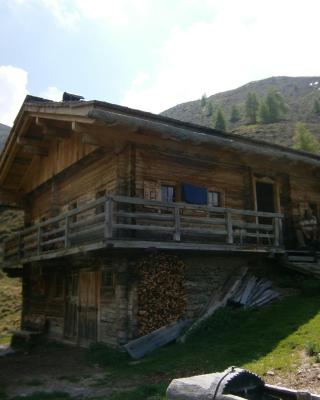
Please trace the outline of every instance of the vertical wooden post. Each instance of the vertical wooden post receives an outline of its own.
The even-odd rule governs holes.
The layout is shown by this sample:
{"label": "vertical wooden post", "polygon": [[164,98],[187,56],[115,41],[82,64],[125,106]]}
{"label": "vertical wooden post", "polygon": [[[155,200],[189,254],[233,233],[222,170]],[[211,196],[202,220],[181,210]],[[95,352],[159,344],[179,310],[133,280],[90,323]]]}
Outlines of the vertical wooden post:
{"label": "vertical wooden post", "polygon": [[181,239],[181,233],[180,229],[181,225],[180,215],[180,211],[179,207],[174,207],[174,238],[173,236],[174,241],[180,241]]}
{"label": "vertical wooden post", "polygon": [[106,202],[105,203],[105,239],[109,239],[112,238],[113,234],[113,202],[112,198],[107,198]]}
{"label": "vertical wooden post", "polygon": [[41,252],[41,226],[38,226],[37,231],[37,254],[39,255]]}
{"label": "vertical wooden post", "polygon": [[278,217],[274,217],[273,221],[274,229],[274,245],[275,247],[279,247],[280,243],[280,234],[279,223],[279,219]]}
{"label": "vertical wooden post", "polygon": [[226,220],[227,238],[227,242],[228,244],[232,244],[233,242],[233,233],[232,218],[231,213],[230,211],[226,211]]}
{"label": "vertical wooden post", "polygon": [[65,221],[65,248],[68,248],[70,246],[69,235],[69,229],[70,221],[68,216],[66,216]]}

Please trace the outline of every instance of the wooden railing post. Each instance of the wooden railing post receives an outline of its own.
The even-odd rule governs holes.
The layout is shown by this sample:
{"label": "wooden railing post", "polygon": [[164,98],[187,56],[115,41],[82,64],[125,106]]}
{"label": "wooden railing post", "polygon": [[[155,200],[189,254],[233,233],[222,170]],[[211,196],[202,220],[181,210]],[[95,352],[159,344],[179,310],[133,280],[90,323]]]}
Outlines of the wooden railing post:
{"label": "wooden railing post", "polygon": [[233,242],[233,233],[232,218],[231,213],[230,211],[226,211],[226,220],[227,238],[227,242],[228,244],[232,244]]}
{"label": "wooden railing post", "polygon": [[106,201],[105,204],[105,234],[104,232],[105,239],[109,239],[112,238],[113,234],[113,199],[109,197]]}
{"label": "wooden railing post", "polygon": [[40,255],[41,251],[41,226],[38,226],[37,231],[37,254]]}
{"label": "wooden railing post", "polygon": [[66,216],[65,221],[65,248],[68,248],[70,245],[69,234],[70,220],[68,216]]}
{"label": "wooden railing post", "polygon": [[181,239],[181,228],[180,230],[181,224],[180,215],[180,211],[179,207],[174,207],[174,238],[173,236],[174,241],[180,241]]}

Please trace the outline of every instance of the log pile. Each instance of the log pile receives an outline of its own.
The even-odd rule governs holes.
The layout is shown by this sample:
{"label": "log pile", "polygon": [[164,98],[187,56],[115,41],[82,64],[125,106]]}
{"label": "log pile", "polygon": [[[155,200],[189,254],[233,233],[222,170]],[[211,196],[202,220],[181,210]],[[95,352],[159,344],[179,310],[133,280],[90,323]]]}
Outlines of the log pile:
{"label": "log pile", "polygon": [[159,328],[179,320],[183,317],[186,307],[186,293],[184,285],[185,279],[185,266],[182,260],[175,256],[160,254],[152,254],[147,257],[143,258],[138,265],[138,273],[139,277],[138,290],[138,323],[140,335],[145,335]]}

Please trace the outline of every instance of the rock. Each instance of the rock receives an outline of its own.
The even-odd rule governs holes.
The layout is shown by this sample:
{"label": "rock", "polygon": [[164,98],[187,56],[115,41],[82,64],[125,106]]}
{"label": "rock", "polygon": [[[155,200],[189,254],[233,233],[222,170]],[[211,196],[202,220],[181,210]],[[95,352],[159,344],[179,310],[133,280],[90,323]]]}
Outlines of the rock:
{"label": "rock", "polygon": [[266,375],[270,376],[274,376],[275,375],[274,371],[270,370],[268,371],[267,371]]}

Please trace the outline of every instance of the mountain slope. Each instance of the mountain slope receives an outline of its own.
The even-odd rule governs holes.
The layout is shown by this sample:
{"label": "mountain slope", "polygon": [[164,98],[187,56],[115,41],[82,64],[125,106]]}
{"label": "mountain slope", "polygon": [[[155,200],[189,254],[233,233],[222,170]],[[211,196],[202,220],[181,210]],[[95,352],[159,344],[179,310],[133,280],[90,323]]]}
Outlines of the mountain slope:
{"label": "mountain slope", "polygon": [[11,128],[8,126],[0,123],[0,152],[4,146],[6,139],[9,134]]}
{"label": "mountain slope", "polygon": [[[212,121],[218,108],[223,108],[227,122],[227,131],[291,147],[295,124],[299,121],[304,122],[310,131],[320,140],[320,116],[313,112],[314,99],[320,99],[320,76],[316,77],[273,77],[262,80],[251,82],[236,89],[216,94],[208,97],[206,104],[211,101],[213,108],[213,115],[208,115],[208,106],[202,107],[200,99],[177,105],[163,112],[163,115],[185,121],[207,126],[212,126]],[[275,89],[281,94],[288,108],[288,112],[280,123],[248,125],[245,116],[245,102],[249,92],[255,92],[259,98],[265,97],[270,89]],[[241,119],[235,123],[230,122],[231,109],[234,105],[239,108],[241,115]]]}

